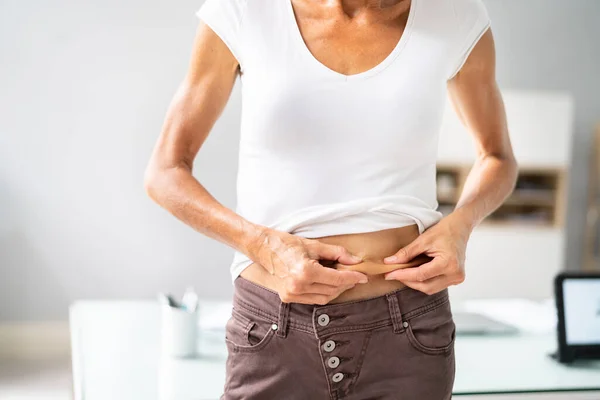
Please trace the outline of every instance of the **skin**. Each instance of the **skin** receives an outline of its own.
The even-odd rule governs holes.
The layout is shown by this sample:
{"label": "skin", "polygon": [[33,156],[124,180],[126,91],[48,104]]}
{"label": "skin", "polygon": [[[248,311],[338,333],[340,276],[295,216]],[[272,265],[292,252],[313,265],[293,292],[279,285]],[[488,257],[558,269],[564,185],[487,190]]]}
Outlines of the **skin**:
{"label": "skin", "polygon": [[[198,152],[229,99],[239,67],[238,62],[218,36],[201,22],[196,35],[188,71],[169,106],[163,127],[145,173],[145,188],[151,198],[178,218],[201,233],[220,241],[245,254],[272,277],[275,288],[283,301],[312,304],[325,304],[369,281],[362,256],[351,254],[346,248],[325,239],[307,239],[252,223],[221,204],[193,177],[193,162]],[[448,84],[450,96],[460,118],[469,129],[477,145],[478,156],[455,211],[379,264],[388,265],[379,271],[389,280],[395,280],[426,293],[433,293],[465,280],[464,257],[467,241],[474,227],[501,204],[514,188],[517,170],[508,135],[502,100],[495,81],[495,61],[492,32],[488,31],[477,44],[462,69]],[[319,4],[299,0],[293,2],[298,25],[308,48],[318,60],[333,70],[349,75],[368,70],[383,60],[401,37],[406,23],[409,1],[333,0]]]}

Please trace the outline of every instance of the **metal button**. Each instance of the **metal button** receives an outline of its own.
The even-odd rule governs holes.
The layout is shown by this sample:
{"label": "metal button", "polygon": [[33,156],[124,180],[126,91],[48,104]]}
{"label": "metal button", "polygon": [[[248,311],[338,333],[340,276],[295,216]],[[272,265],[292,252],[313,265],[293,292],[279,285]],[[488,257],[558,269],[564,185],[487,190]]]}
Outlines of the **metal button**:
{"label": "metal button", "polygon": [[332,376],[332,381],[336,383],[340,382],[344,377],[344,375],[343,374],[338,372]]}
{"label": "metal button", "polygon": [[409,324],[407,323],[409,322],[404,321],[406,322],[402,322],[404,323],[402,324],[404,328],[407,328]]}
{"label": "metal button", "polygon": [[335,357],[330,357],[327,361],[327,363],[330,368],[334,368],[338,367],[340,363],[340,359],[339,358],[334,356]]}
{"label": "metal button", "polygon": [[271,329],[275,331],[278,330],[278,325],[274,323],[273,325],[272,323]]}
{"label": "metal button", "polygon": [[323,350],[327,352],[330,352],[334,350],[336,345],[335,346],[335,342],[332,340],[327,340],[323,345]]}
{"label": "metal button", "polygon": [[326,314],[322,314],[318,316],[318,324],[321,326],[327,326],[330,320],[329,316]]}

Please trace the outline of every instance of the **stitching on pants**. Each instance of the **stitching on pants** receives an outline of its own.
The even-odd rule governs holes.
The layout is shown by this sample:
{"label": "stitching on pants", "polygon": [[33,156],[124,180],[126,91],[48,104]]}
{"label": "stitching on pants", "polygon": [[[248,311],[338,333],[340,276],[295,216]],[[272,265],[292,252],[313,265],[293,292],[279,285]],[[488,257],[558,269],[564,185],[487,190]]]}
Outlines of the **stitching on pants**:
{"label": "stitching on pants", "polygon": [[260,290],[265,290],[278,296],[280,295],[275,291],[263,286],[253,282],[254,281],[252,281],[241,276],[237,276],[239,277],[235,279],[237,280],[239,278],[242,285],[246,283],[247,283],[259,289]]}
{"label": "stitching on pants", "polygon": [[314,332],[311,327],[308,327],[304,325],[293,323],[295,322],[290,322],[289,324],[289,328],[292,329],[306,333],[311,334],[315,333]]}
{"label": "stitching on pants", "polygon": [[404,315],[404,319],[407,321],[413,318],[421,315],[439,307],[444,305],[449,302],[449,297],[445,297],[418,308],[409,312]]}
{"label": "stitching on pants", "polygon": [[356,372],[353,377],[349,385],[347,391],[346,389],[345,394],[347,394],[353,389],[359,376],[366,353],[369,342],[372,335],[372,329],[366,333],[364,341],[363,346],[361,350],[356,369]]}
{"label": "stitching on pants", "polygon": [[317,346],[317,352],[319,356],[327,384],[327,390],[331,400],[337,400],[337,396],[333,394],[331,383],[329,377],[325,363],[324,358],[322,351],[322,345],[321,340],[316,340]]}
{"label": "stitching on pants", "polygon": [[[320,336],[328,335],[333,333],[354,332],[382,327],[385,326],[393,325],[393,318],[373,322],[368,324],[356,325],[349,327],[343,327],[324,329],[319,333],[315,326],[302,324],[296,321],[288,321],[288,327],[308,333],[316,333]],[[441,306],[449,302],[449,297],[445,296],[416,309],[410,311],[402,315],[403,319],[407,321]],[[253,314],[260,317],[266,318],[272,321],[278,321],[279,317],[264,311],[236,297],[234,301],[240,307]]]}
{"label": "stitching on pants", "polygon": [[362,325],[355,325],[348,327],[340,327],[336,328],[324,329],[319,332],[317,330],[317,336],[322,337],[333,334],[342,333],[357,332],[362,331],[366,331],[377,328],[392,325],[392,321],[389,319],[378,321],[374,323]]}
{"label": "stitching on pants", "polygon": [[280,303],[280,309],[278,321],[279,327],[277,334],[279,336],[285,338],[287,335],[287,330],[289,323],[288,317],[289,315],[289,303],[282,303],[284,302]]}
{"label": "stitching on pants", "polygon": [[377,299],[383,296],[390,295],[396,295],[402,292],[402,291],[410,289],[408,286],[406,286],[399,289],[394,290],[394,291],[377,296],[364,299],[355,300],[341,303],[336,303],[315,307],[320,311],[342,306],[361,303],[366,302]]}
{"label": "stitching on pants", "polygon": [[397,297],[395,296],[388,296],[388,308],[392,319],[393,329],[394,333],[398,333],[401,331],[402,327],[400,323],[402,316],[401,310],[400,310]]}
{"label": "stitching on pants", "polygon": [[234,300],[236,301],[241,308],[243,308],[250,312],[254,313],[258,316],[261,316],[273,319],[275,321],[277,320],[277,316],[264,311],[238,298]]}

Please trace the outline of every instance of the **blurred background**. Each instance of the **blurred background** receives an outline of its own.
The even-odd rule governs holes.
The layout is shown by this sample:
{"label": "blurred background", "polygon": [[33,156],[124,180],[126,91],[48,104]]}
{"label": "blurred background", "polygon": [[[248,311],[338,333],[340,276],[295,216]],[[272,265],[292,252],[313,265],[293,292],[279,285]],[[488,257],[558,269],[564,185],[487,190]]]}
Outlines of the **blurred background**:
{"label": "blurred background", "polygon": [[[41,398],[67,399],[72,397],[69,307],[78,300],[154,299],[158,291],[180,293],[192,285],[203,299],[228,300],[232,293],[229,268],[233,251],[200,235],[151,202],[143,190],[143,173],[172,95],[184,75],[198,21],[194,14],[203,0],[157,1],[1,0],[0,5],[0,360],[0,399]],[[466,283],[454,291],[456,299],[510,297],[544,299],[552,296],[552,279],[558,270],[596,269],[596,138],[600,114],[600,2],[595,0],[483,0],[489,11],[496,42],[498,81],[505,95],[511,132],[522,168],[518,193],[481,228],[469,248]],[[237,84],[228,106],[198,156],[195,175],[219,201],[233,209],[235,202],[240,95]],[[472,155],[467,141],[464,147],[442,146],[439,171],[440,207],[451,207]],[[449,114],[441,138],[447,141],[461,132]],[[494,253],[495,262],[484,262]]]}

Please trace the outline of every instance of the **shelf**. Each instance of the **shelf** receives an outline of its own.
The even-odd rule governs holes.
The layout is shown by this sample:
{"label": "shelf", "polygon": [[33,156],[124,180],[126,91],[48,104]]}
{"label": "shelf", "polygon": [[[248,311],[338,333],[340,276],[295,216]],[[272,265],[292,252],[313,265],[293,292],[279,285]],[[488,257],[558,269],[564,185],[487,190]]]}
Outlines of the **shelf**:
{"label": "shelf", "polygon": [[588,196],[587,213],[584,246],[584,269],[590,271],[600,271],[600,170],[600,124],[598,124],[594,133],[588,167],[589,169],[587,190],[588,188]]}
{"label": "shelf", "polygon": [[496,220],[487,218],[479,226],[488,227],[509,227],[516,226],[524,228],[530,228],[551,229],[556,228],[555,224],[548,222],[521,221],[517,220]]}
{"label": "shelf", "polygon": [[[563,223],[564,215],[565,181],[566,172],[558,168],[544,168],[537,167],[520,169],[515,190],[496,211],[481,223],[486,226],[509,226],[551,228],[560,227]],[[450,165],[446,164],[438,166],[437,173],[438,191],[437,198],[440,211],[445,215],[453,210],[458,199],[471,168],[471,165]]]}
{"label": "shelf", "polygon": [[456,203],[457,199],[457,195],[444,195],[438,194],[437,197],[438,203]]}
{"label": "shelf", "polygon": [[[539,194],[535,194],[514,194],[509,197],[504,203],[504,205],[517,206],[528,206],[551,207],[555,207],[555,199],[553,194],[550,198],[547,193]],[[458,195],[444,195],[438,194],[437,199],[439,203],[450,204],[457,202]]]}
{"label": "shelf", "polygon": [[550,207],[554,207],[556,202],[555,195],[549,197],[546,193],[542,194],[536,194],[533,193],[529,194],[513,194],[505,201],[504,205],[524,205],[529,206]]}

